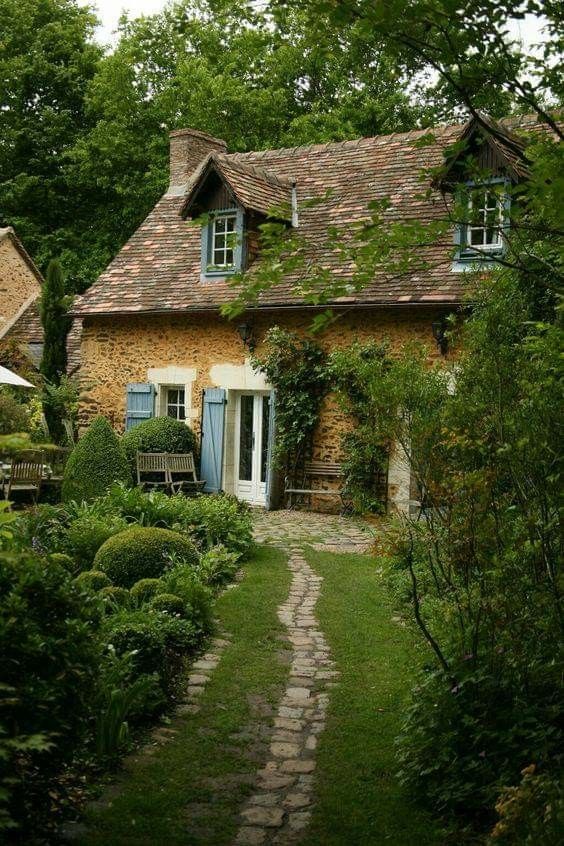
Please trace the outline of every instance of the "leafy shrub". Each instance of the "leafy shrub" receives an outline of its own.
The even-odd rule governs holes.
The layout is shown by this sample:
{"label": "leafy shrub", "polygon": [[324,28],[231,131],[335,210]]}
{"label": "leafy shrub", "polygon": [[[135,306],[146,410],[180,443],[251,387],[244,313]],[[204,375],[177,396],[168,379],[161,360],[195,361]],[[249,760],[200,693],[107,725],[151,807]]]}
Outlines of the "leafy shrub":
{"label": "leafy shrub", "polygon": [[185,604],[182,598],[173,594],[167,593],[162,593],[156,595],[152,600],[151,605],[154,610],[166,613],[175,616],[184,616],[185,608]]}
{"label": "leafy shrub", "polygon": [[124,434],[121,439],[133,473],[135,471],[136,461],[136,452],[156,452],[185,453],[192,452],[196,456],[198,447],[197,440],[192,430],[184,423],[169,417],[162,416],[149,419],[139,424]]}
{"label": "leafy shrub", "polygon": [[98,517],[94,515],[84,515],[70,523],[65,532],[62,541],[66,548],[72,555],[79,570],[87,570],[92,567],[96,553],[107,539],[127,528],[127,524],[124,519],[117,517]]}
{"label": "leafy shrub", "polygon": [[127,484],[131,484],[132,476],[122,444],[106,419],[100,416],[96,418],[74,448],[65,467],[62,489],[63,501],[75,500],[80,501],[84,500],[88,501],[104,494],[113,482],[122,481]]}
{"label": "leafy shrub", "polygon": [[217,588],[233,579],[239,567],[239,554],[233,552],[229,552],[223,545],[212,547],[212,548],[203,553],[197,570],[198,576],[203,583],[213,588]]}
{"label": "leafy shrub", "polygon": [[191,568],[184,565],[177,565],[161,578],[162,590],[181,598],[184,603],[184,616],[192,621],[197,631],[204,635],[211,632],[214,626],[213,615],[212,594],[209,588],[202,584],[197,575]]}
{"label": "leafy shrub", "polygon": [[64,506],[47,504],[42,504],[19,515],[14,527],[15,542],[23,549],[31,548],[39,552],[51,553],[65,551],[65,535],[67,516]]}
{"label": "leafy shrub", "polygon": [[546,773],[537,773],[535,765],[531,765],[522,771],[522,779],[518,787],[510,787],[503,790],[496,804],[499,820],[493,829],[488,840],[489,846],[551,846],[559,846],[564,840],[564,788],[562,777],[552,777]]}
{"label": "leafy shrub", "polygon": [[201,641],[201,634],[190,620],[180,619],[155,611],[143,611],[131,612],[122,611],[108,618],[106,633],[118,656],[131,653],[133,669],[135,676],[146,674],[158,674],[163,691],[167,697],[173,696],[176,690],[177,681],[186,661],[186,657],[196,649]]}
{"label": "leafy shrub", "polygon": [[139,606],[151,600],[162,587],[162,583],[160,579],[154,578],[146,578],[140,580],[133,585],[130,590],[130,595]]}
{"label": "leafy shrub", "polygon": [[105,573],[97,570],[83,571],[76,577],[75,582],[82,587],[90,590],[97,591],[101,590],[103,588],[111,586],[111,581]]}
{"label": "leafy shrub", "polygon": [[131,598],[130,593],[127,589],[111,585],[107,585],[99,590],[99,596],[104,602],[108,611],[112,612],[118,608],[126,608],[129,606]]}
{"label": "leafy shrub", "polygon": [[51,553],[48,560],[61,566],[70,573],[74,574],[76,570],[76,566],[74,561],[71,556],[64,553]]}
{"label": "leafy shrub", "polygon": [[558,693],[553,689],[537,690],[529,705],[515,696],[514,685],[480,670],[458,667],[456,684],[449,683],[442,672],[434,671],[413,691],[413,701],[408,709],[399,740],[399,756],[402,780],[438,810],[471,815],[477,820],[489,818],[502,785],[515,783],[522,768],[524,756],[538,760],[545,760],[555,753],[562,741],[562,734],[555,724],[558,714]]}
{"label": "leafy shrub", "polygon": [[195,566],[198,562],[198,554],[192,542],[178,533],[165,529],[139,526],[130,528],[108,539],[99,550],[95,558],[95,567],[107,573],[112,582],[120,586],[129,588],[141,579],[150,578],[158,578],[170,567],[171,555],[182,561]]}
{"label": "leafy shrub", "polygon": [[12,394],[5,390],[0,390],[0,435],[24,432],[28,432],[30,427],[29,415],[24,405],[19,402]]}
{"label": "leafy shrub", "polygon": [[157,674],[134,677],[131,654],[126,653],[119,657],[112,646],[104,658],[101,669],[96,706],[96,715],[95,745],[97,757],[103,761],[113,760],[116,756],[127,744],[129,737],[129,720],[137,717],[150,715],[161,708],[165,702]]}
{"label": "leafy shrub", "polygon": [[230,551],[246,554],[252,545],[252,529],[250,509],[246,504],[229,495],[210,495],[188,498],[181,494],[170,496],[156,490],[146,492],[138,488],[128,489],[123,485],[115,484],[97,504],[97,508],[105,513],[119,514],[129,522],[150,526],[156,526],[187,532],[202,550],[222,544]]}
{"label": "leafy shrub", "polygon": [[70,759],[87,730],[101,657],[97,638],[93,635],[99,623],[98,603],[92,594],[82,591],[64,568],[54,561],[31,554],[1,553],[0,558],[0,665],[2,672],[0,751],[0,828],[15,824],[24,833],[41,824],[50,807],[49,784],[64,762]]}
{"label": "leafy shrub", "polygon": [[202,549],[208,549],[212,547],[222,545],[231,551],[240,553],[244,555],[249,551],[253,543],[250,510],[246,503],[239,502],[235,497],[227,495],[211,495],[188,499],[184,498],[183,521],[194,538]]}

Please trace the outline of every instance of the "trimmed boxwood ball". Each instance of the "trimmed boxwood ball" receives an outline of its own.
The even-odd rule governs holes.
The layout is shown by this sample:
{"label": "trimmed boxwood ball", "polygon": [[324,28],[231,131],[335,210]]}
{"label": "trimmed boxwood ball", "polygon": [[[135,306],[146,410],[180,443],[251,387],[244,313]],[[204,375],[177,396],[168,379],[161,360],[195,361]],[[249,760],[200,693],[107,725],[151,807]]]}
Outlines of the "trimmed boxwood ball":
{"label": "trimmed boxwood ball", "polygon": [[155,610],[178,616],[184,616],[185,608],[184,602],[180,597],[173,594],[165,593],[158,594],[151,600],[151,607]]}
{"label": "trimmed boxwood ball", "polygon": [[51,553],[48,557],[49,561],[56,564],[61,565],[67,571],[72,574],[76,572],[77,568],[76,563],[70,555],[63,553]]}
{"label": "trimmed boxwood ball", "polygon": [[100,597],[102,598],[107,605],[109,612],[114,608],[128,608],[130,604],[130,594],[128,590],[117,586],[109,585],[102,588],[99,592]]}
{"label": "trimmed boxwood ball", "polygon": [[152,599],[163,586],[159,578],[146,578],[140,580],[133,585],[130,590],[130,594],[136,603],[140,605]]}
{"label": "trimmed boxwood ball", "polygon": [[132,475],[123,446],[105,417],[100,416],[95,419],[75,446],[66,464],[62,486],[62,501],[89,501],[105,494],[110,486],[117,481],[121,481],[128,485],[132,484]]}
{"label": "trimmed boxwood ball", "polygon": [[101,547],[95,557],[94,566],[108,575],[112,582],[120,586],[129,588],[142,579],[153,578],[157,579],[171,567],[171,559],[196,567],[199,560],[199,554],[193,543],[181,534],[167,529],[135,526],[117,534],[107,540]]}
{"label": "trimmed boxwood ball", "polygon": [[106,573],[96,570],[91,570],[89,571],[84,571],[76,577],[75,582],[82,587],[85,587],[95,591],[98,591],[106,587],[111,587],[111,580]]}
{"label": "trimmed boxwood ball", "polygon": [[183,422],[167,417],[155,417],[142,422],[124,434],[122,438],[122,443],[133,472],[135,472],[136,464],[136,452],[154,452],[185,453],[192,452],[196,457],[198,445],[196,437],[191,429]]}

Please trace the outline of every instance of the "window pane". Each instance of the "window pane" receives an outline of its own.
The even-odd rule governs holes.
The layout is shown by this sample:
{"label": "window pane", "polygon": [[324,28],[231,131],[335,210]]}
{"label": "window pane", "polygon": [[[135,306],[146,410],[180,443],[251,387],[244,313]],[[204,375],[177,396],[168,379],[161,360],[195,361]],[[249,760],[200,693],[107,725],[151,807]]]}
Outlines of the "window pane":
{"label": "window pane", "polygon": [[234,254],[232,249],[226,249],[225,252],[225,264],[228,265],[233,265],[234,263]]}
{"label": "window pane", "polygon": [[222,266],[224,265],[224,253],[223,249],[219,250],[215,250],[214,253],[214,258],[213,262],[215,265]]}
{"label": "window pane", "polygon": [[226,230],[231,232],[235,231],[235,217],[231,216],[233,217],[229,217],[225,218]]}
{"label": "window pane", "polygon": [[261,482],[266,482],[267,474],[268,442],[270,406],[269,398],[266,396],[262,396],[262,413],[261,458]]}
{"label": "window pane", "polygon": [[241,401],[240,436],[239,446],[240,450],[239,461],[239,479],[251,481],[252,477],[253,434],[253,414],[254,396],[242,395]]}
{"label": "window pane", "polygon": [[178,401],[178,390],[176,389],[168,389],[168,403],[171,404],[176,404]]}
{"label": "window pane", "polygon": [[177,419],[178,411],[178,407],[175,405],[168,405],[167,408],[167,416],[173,418],[173,419]]}
{"label": "window pane", "polygon": [[483,230],[478,228],[472,228],[470,232],[470,244],[476,246],[483,244]]}
{"label": "window pane", "polygon": [[177,393],[178,395],[178,402],[183,405],[185,404],[185,389],[178,389]]}

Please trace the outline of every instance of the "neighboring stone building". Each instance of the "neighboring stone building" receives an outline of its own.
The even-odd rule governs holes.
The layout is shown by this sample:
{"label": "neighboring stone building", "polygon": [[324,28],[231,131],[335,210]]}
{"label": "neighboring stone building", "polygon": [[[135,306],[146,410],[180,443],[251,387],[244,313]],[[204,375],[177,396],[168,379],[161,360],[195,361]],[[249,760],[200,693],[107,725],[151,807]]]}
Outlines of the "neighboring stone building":
{"label": "neighboring stone building", "polygon": [[[43,349],[43,331],[39,311],[39,302],[43,280],[42,276],[16,234],[12,227],[0,228],[0,342],[14,342],[30,359],[35,367],[39,368]],[[67,372],[72,375],[78,371],[80,359],[80,344],[81,324],[80,320],[74,320],[67,339]]]}
{"label": "neighboring stone building", "polygon": [[[86,383],[80,415],[83,425],[97,413],[107,414],[118,428],[130,427],[149,416],[167,414],[183,419],[202,432],[202,474],[211,490],[224,489],[256,504],[272,503],[269,384],[251,368],[249,350],[242,340],[251,332],[259,355],[267,328],[276,325],[305,332],[315,309],[304,304],[298,278],[288,278],[265,293],[240,321],[230,322],[219,315],[220,306],[234,296],[229,277],[240,269],[252,274],[261,264],[259,225],[270,216],[298,232],[313,262],[322,263],[345,283],[355,269],[325,243],[330,227],[346,228],[367,219],[369,202],[390,198],[385,220],[438,220],[444,218],[445,200],[466,178],[458,156],[447,162],[440,185],[422,182],[422,173],[444,164],[444,150],[462,137],[479,162],[491,168],[500,186],[521,179],[525,170],[524,143],[517,128],[535,129],[530,117],[511,123],[441,127],[433,131],[434,138],[418,144],[425,130],[353,141],[230,155],[224,142],[191,129],[171,133],[170,188],[92,288],[75,303],[75,314],[84,320],[81,373]],[[427,268],[377,275],[369,286],[336,299],[331,306],[341,317],[321,338],[328,349],[370,339],[389,339],[393,348],[412,338],[428,343],[430,359],[441,357],[432,333],[442,319],[462,305],[467,285],[464,270],[503,251],[508,197],[488,183],[472,185],[473,220],[443,241],[420,249]],[[325,404],[314,444],[315,458],[339,461],[341,433],[345,424],[330,398]],[[388,501],[401,511],[409,507],[410,479],[399,453],[389,458]],[[206,212],[203,226],[189,223]]]}
{"label": "neighboring stone building", "polygon": [[40,360],[43,340],[43,335],[36,305],[41,292],[42,276],[11,227],[0,229],[0,339],[12,339],[24,347],[26,352],[36,364]]}

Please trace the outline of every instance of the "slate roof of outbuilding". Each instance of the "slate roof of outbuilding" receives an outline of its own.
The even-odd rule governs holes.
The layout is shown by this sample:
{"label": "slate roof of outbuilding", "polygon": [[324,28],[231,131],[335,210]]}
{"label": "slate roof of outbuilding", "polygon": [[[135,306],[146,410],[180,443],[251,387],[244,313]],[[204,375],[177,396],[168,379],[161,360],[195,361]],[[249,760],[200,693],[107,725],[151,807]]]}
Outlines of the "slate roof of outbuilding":
{"label": "slate roof of outbuilding", "polygon": [[[421,175],[443,163],[445,149],[459,138],[467,125],[448,126],[356,140],[249,153],[213,154],[223,170],[238,181],[239,190],[254,190],[249,174],[255,172],[257,181],[265,182],[265,173],[272,175],[284,185],[295,181],[299,211],[299,233],[307,246],[309,260],[325,265],[344,281],[351,277],[355,269],[327,246],[328,228],[346,229],[366,219],[369,202],[389,198],[390,205],[384,216],[387,221],[417,220],[428,221],[444,218],[444,198],[438,190],[425,195],[431,181]],[[75,315],[183,311],[214,309],[235,296],[227,281],[200,281],[200,228],[181,217],[193,179],[182,196],[165,194],[93,286],[74,304]],[[456,304],[464,299],[465,274],[452,272],[452,246],[451,241],[422,249],[427,268],[392,275],[380,273],[366,289],[336,301],[349,305]],[[298,307],[304,303],[295,279],[289,278],[262,294],[258,306],[266,308]],[[501,122],[506,128],[534,131],[540,127],[530,115]],[[418,146],[416,142],[431,131],[435,141]],[[304,206],[304,201],[323,197],[319,204]]]}

